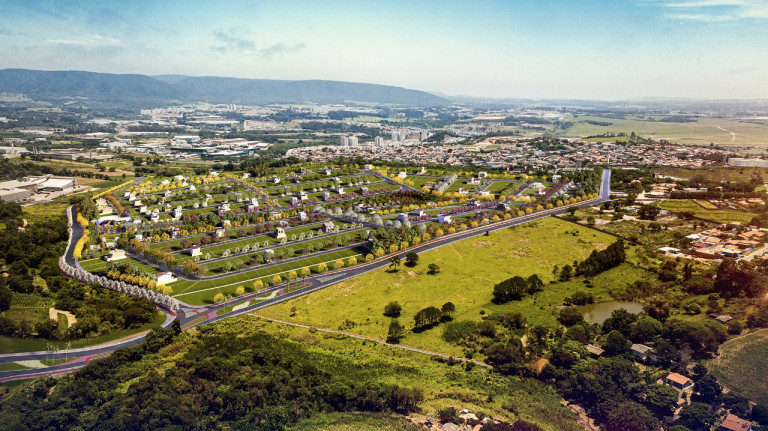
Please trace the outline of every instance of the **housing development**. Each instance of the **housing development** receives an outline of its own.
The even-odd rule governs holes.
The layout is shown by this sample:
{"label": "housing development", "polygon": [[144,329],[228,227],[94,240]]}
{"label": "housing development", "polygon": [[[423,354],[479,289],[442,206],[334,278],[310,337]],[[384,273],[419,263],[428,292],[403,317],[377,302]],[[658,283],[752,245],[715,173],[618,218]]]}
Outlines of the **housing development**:
{"label": "housing development", "polygon": [[0,374],[0,430],[651,431],[768,431],[768,93],[764,2],[742,0],[589,2],[329,2],[122,2],[0,2]]}

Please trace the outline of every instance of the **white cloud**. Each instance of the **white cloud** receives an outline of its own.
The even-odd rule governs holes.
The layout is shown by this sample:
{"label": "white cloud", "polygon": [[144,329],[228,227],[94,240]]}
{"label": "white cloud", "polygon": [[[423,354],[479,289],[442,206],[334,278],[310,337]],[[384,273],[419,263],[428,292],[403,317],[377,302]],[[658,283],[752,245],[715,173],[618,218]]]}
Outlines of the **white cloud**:
{"label": "white cloud", "polygon": [[667,18],[691,21],[716,22],[731,21],[741,19],[755,19],[759,20],[768,19],[768,0],[650,0],[649,2],[676,11],[665,15]]}
{"label": "white cloud", "polygon": [[114,46],[119,45],[123,42],[119,39],[97,35],[87,35],[89,36],[75,38],[63,39],[45,39],[43,42],[55,44],[69,45],[84,46]]}

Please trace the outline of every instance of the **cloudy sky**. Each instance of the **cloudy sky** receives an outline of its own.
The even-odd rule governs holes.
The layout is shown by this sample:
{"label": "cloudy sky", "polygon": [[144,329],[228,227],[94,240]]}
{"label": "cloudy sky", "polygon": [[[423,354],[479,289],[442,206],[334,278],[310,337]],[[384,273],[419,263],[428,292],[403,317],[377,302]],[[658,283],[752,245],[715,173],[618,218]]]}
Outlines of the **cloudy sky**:
{"label": "cloudy sky", "polygon": [[456,95],[495,97],[615,99],[652,97],[737,98],[768,98],[768,0],[635,0],[367,1],[168,1],[65,1],[0,1],[0,68],[29,68],[51,70],[82,70],[117,73],[205,75],[279,79],[325,79],[386,84]]}

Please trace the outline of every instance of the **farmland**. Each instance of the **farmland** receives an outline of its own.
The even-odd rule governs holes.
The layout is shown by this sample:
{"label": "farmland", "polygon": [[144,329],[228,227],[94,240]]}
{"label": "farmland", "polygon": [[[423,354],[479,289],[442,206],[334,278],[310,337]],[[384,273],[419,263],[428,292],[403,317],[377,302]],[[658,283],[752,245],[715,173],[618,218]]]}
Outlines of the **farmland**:
{"label": "farmland", "polygon": [[582,137],[612,133],[617,134],[634,132],[646,138],[659,139],[664,139],[681,144],[707,145],[714,143],[720,145],[737,145],[768,146],[768,127],[765,123],[740,121],[735,119],[709,118],[692,118],[690,122],[682,122],[660,121],[661,117],[628,117],[619,119],[589,116],[582,116],[576,117],[570,116],[565,118],[563,122],[574,122],[573,126],[566,130],[562,135],[573,137]]}
{"label": "farmland", "polygon": [[768,387],[765,383],[768,379],[768,333],[768,328],[753,333],[727,341],[720,347],[720,355],[714,359],[707,362],[712,372],[724,385],[742,395],[764,405],[768,404]]}
{"label": "farmland", "polygon": [[755,214],[746,211],[742,211],[726,209],[716,209],[712,210],[706,209],[691,200],[665,200],[658,205],[663,209],[678,212],[686,211],[691,212],[697,217],[719,223],[725,223],[738,222],[747,224],[754,218]]}

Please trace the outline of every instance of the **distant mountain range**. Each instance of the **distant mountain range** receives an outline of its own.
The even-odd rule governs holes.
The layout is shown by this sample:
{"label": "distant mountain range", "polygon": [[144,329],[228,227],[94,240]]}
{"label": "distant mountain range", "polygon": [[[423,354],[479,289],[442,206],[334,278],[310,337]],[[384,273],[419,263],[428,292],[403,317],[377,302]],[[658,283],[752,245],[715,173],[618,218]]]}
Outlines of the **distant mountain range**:
{"label": "distant mountain range", "polygon": [[291,104],[314,103],[318,104],[361,103],[412,106],[437,106],[449,104],[449,100],[427,92],[383,85],[321,80],[307,80],[299,81],[213,77],[194,77],[178,75],[151,76],[135,74],[115,74],[78,71],[49,71],[18,69],[0,69],[0,93],[15,94],[19,97],[61,105],[68,104],[109,107],[150,107],[192,102],[229,103],[252,105],[274,103]]}

